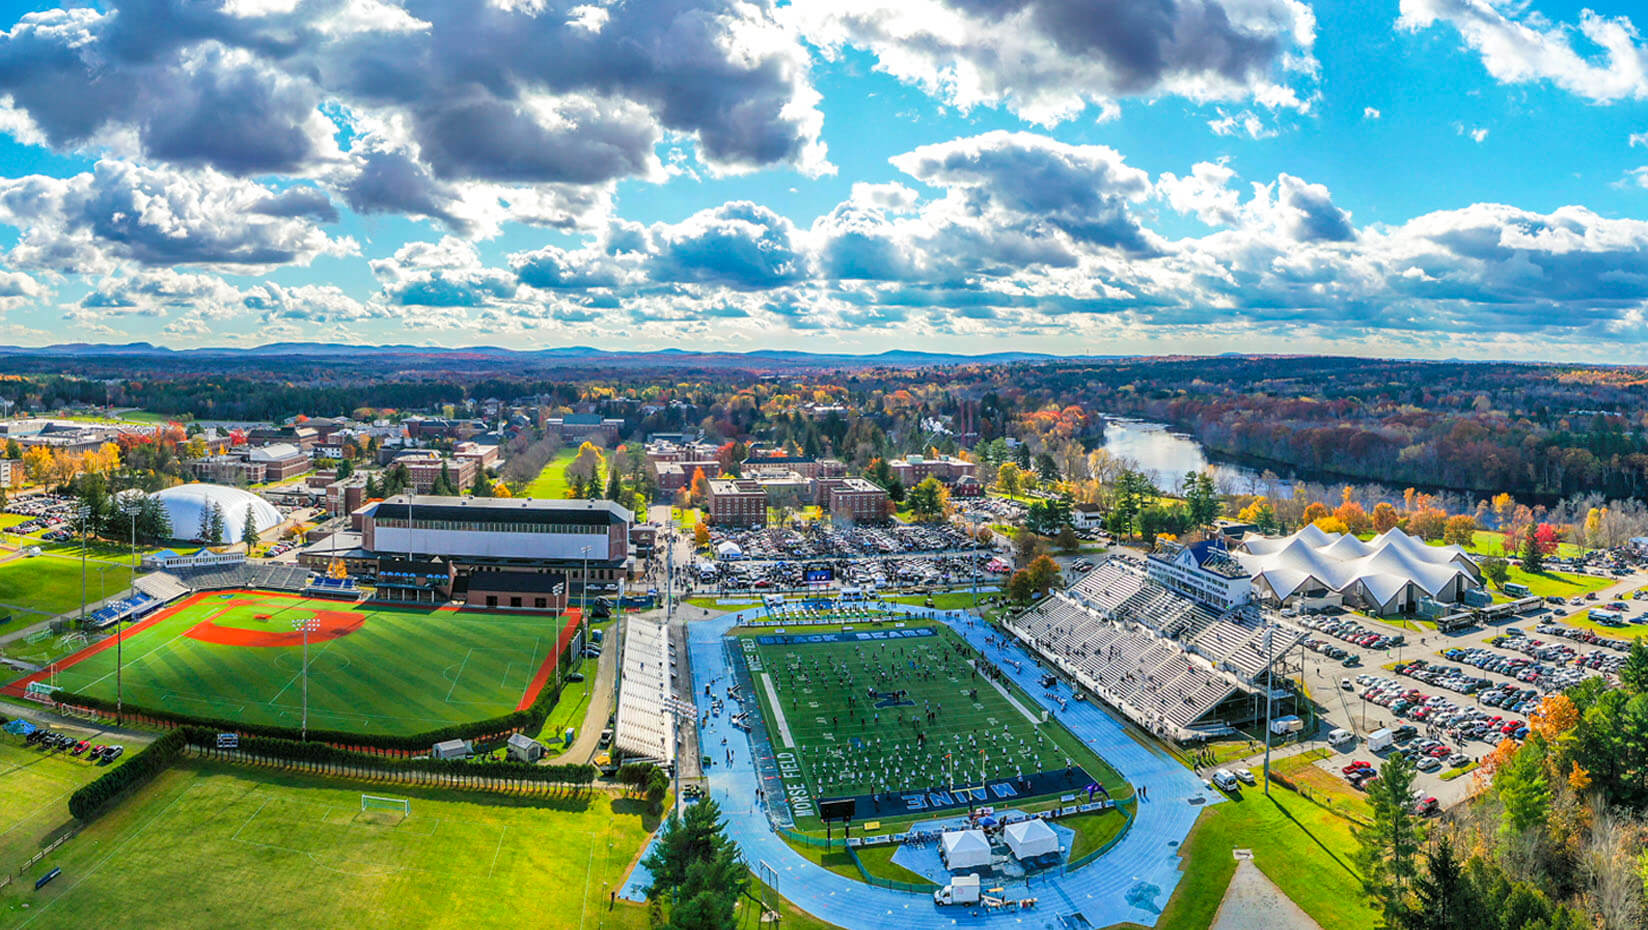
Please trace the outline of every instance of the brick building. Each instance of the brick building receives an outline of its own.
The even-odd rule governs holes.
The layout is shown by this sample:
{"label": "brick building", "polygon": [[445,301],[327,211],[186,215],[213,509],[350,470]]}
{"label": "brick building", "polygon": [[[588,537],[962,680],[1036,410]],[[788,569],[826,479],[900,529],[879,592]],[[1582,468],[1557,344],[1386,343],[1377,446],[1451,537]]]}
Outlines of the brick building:
{"label": "brick building", "polygon": [[885,490],[863,478],[849,477],[832,486],[828,493],[828,510],[833,520],[839,522],[866,523],[882,523],[890,517],[890,498]]}
{"label": "brick building", "polygon": [[709,515],[710,522],[718,526],[739,526],[746,527],[765,526],[767,517],[767,490],[759,483],[750,479],[714,479],[707,482],[705,509]]}

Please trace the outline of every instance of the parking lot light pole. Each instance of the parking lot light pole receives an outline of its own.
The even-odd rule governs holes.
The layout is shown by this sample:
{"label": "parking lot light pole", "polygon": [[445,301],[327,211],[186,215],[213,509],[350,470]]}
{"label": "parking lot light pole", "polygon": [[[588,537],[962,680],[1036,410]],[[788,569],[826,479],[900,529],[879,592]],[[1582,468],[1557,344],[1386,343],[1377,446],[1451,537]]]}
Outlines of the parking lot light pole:
{"label": "parking lot light pole", "polygon": [[582,577],[580,599],[581,622],[586,634],[589,628],[589,617],[587,611],[588,563],[591,547],[585,545],[581,550],[583,557]]}
{"label": "parking lot light pole", "polygon": [[319,623],[318,619],[311,617],[293,621],[294,629],[302,633],[303,643],[302,678],[302,718],[301,739],[306,741],[307,737],[308,689],[309,643],[309,634],[318,629]]}

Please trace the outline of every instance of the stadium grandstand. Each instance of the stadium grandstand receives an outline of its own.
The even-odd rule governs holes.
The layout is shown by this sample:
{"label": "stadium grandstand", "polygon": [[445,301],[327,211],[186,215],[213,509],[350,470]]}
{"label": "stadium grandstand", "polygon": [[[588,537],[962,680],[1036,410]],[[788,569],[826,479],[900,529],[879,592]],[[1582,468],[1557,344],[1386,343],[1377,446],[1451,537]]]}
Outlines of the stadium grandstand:
{"label": "stadium grandstand", "polygon": [[[1007,628],[1082,686],[1155,735],[1189,743],[1232,732],[1237,724],[1252,722],[1264,713],[1265,689],[1278,662],[1305,637],[1302,632],[1279,624],[1267,624],[1259,611],[1245,603],[1223,613],[1150,580],[1141,569],[1121,559],[1109,559],[1065,592],[1056,592],[1031,609],[1006,620]],[[1282,704],[1294,696],[1277,680],[1276,696]]]}
{"label": "stadium grandstand", "polygon": [[673,765],[675,753],[670,705],[672,694],[673,663],[666,624],[631,616],[625,624],[613,746],[627,757],[655,761],[665,765]]}
{"label": "stadium grandstand", "polygon": [[302,566],[286,563],[239,563],[224,565],[210,565],[176,570],[177,578],[192,590],[214,590],[244,588],[299,592],[305,592],[310,586],[313,573]]}
{"label": "stadium grandstand", "polygon": [[139,590],[129,597],[123,599],[111,601],[86,617],[84,628],[88,630],[101,630],[123,621],[136,619],[148,613],[160,605],[160,602]]}

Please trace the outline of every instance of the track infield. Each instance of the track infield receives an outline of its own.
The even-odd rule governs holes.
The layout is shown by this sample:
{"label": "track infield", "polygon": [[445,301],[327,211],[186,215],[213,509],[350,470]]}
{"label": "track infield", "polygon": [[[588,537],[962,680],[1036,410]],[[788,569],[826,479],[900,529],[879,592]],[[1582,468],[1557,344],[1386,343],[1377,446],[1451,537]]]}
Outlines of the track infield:
{"label": "track infield", "polygon": [[[294,630],[294,620],[317,621],[309,637],[308,707],[310,728],[350,732],[404,734],[493,717],[528,706],[551,678],[555,662],[577,628],[576,613],[561,617],[365,605],[358,607],[286,593],[255,591],[201,592],[126,629],[122,638],[124,699],[130,705],[214,718],[296,727],[302,720],[302,635]],[[115,640],[111,637],[59,660],[55,683],[65,690],[113,700],[115,693]],[[44,671],[15,680],[0,691],[19,697],[30,682],[48,678]]]}
{"label": "track infield", "polygon": [[[857,622],[846,625],[798,626],[737,633],[735,648],[744,663],[761,709],[766,735],[793,804],[799,787],[813,799],[855,798],[860,819],[908,817],[969,804],[967,794],[952,792],[986,783],[993,787],[972,796],[979,803],[1012,806],[1041,797],[1083,793],[1085,785],[1095,782],[1116,799],[1132,793],[1118,773],[1054,719],[1042,722],[1035,703],[1010,683],[974,669],[977,652],[939,623]],[[793,811],[804,830],[817,822],[805,803]]]}

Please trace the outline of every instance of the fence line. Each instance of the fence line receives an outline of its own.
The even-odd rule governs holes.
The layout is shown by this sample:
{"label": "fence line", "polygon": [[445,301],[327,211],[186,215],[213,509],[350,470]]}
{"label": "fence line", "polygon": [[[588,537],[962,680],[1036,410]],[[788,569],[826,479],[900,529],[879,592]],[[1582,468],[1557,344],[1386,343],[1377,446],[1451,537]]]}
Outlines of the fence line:
{"label": "fence line", "polygon": [[[21,866],[16,871],[15,875],[21,875],[33,866],[59,847],[69,839],[77,835],[81,828],[76,826],[58,837],[31,857]],[[11,882],[12,876],[8,873],[0,883],[1,889]]]}
{"label": "fence line", "polygon": [[361,781],[379,781],[393,784],[510,793],[527,793],[546,794],[563,793],[570,788],[592,788],[564,783],[511,778],[506,775],[489,771],[484,764],[475,764],[473,773],[456,773],[372,768],[353,763],[335,762],[331,763],[284,759],[254,754],[237,749],[220,749],[191,745],[185,747],[185,753],[195,757],[266,767],[300,771],[325,776],[340,777]]}

